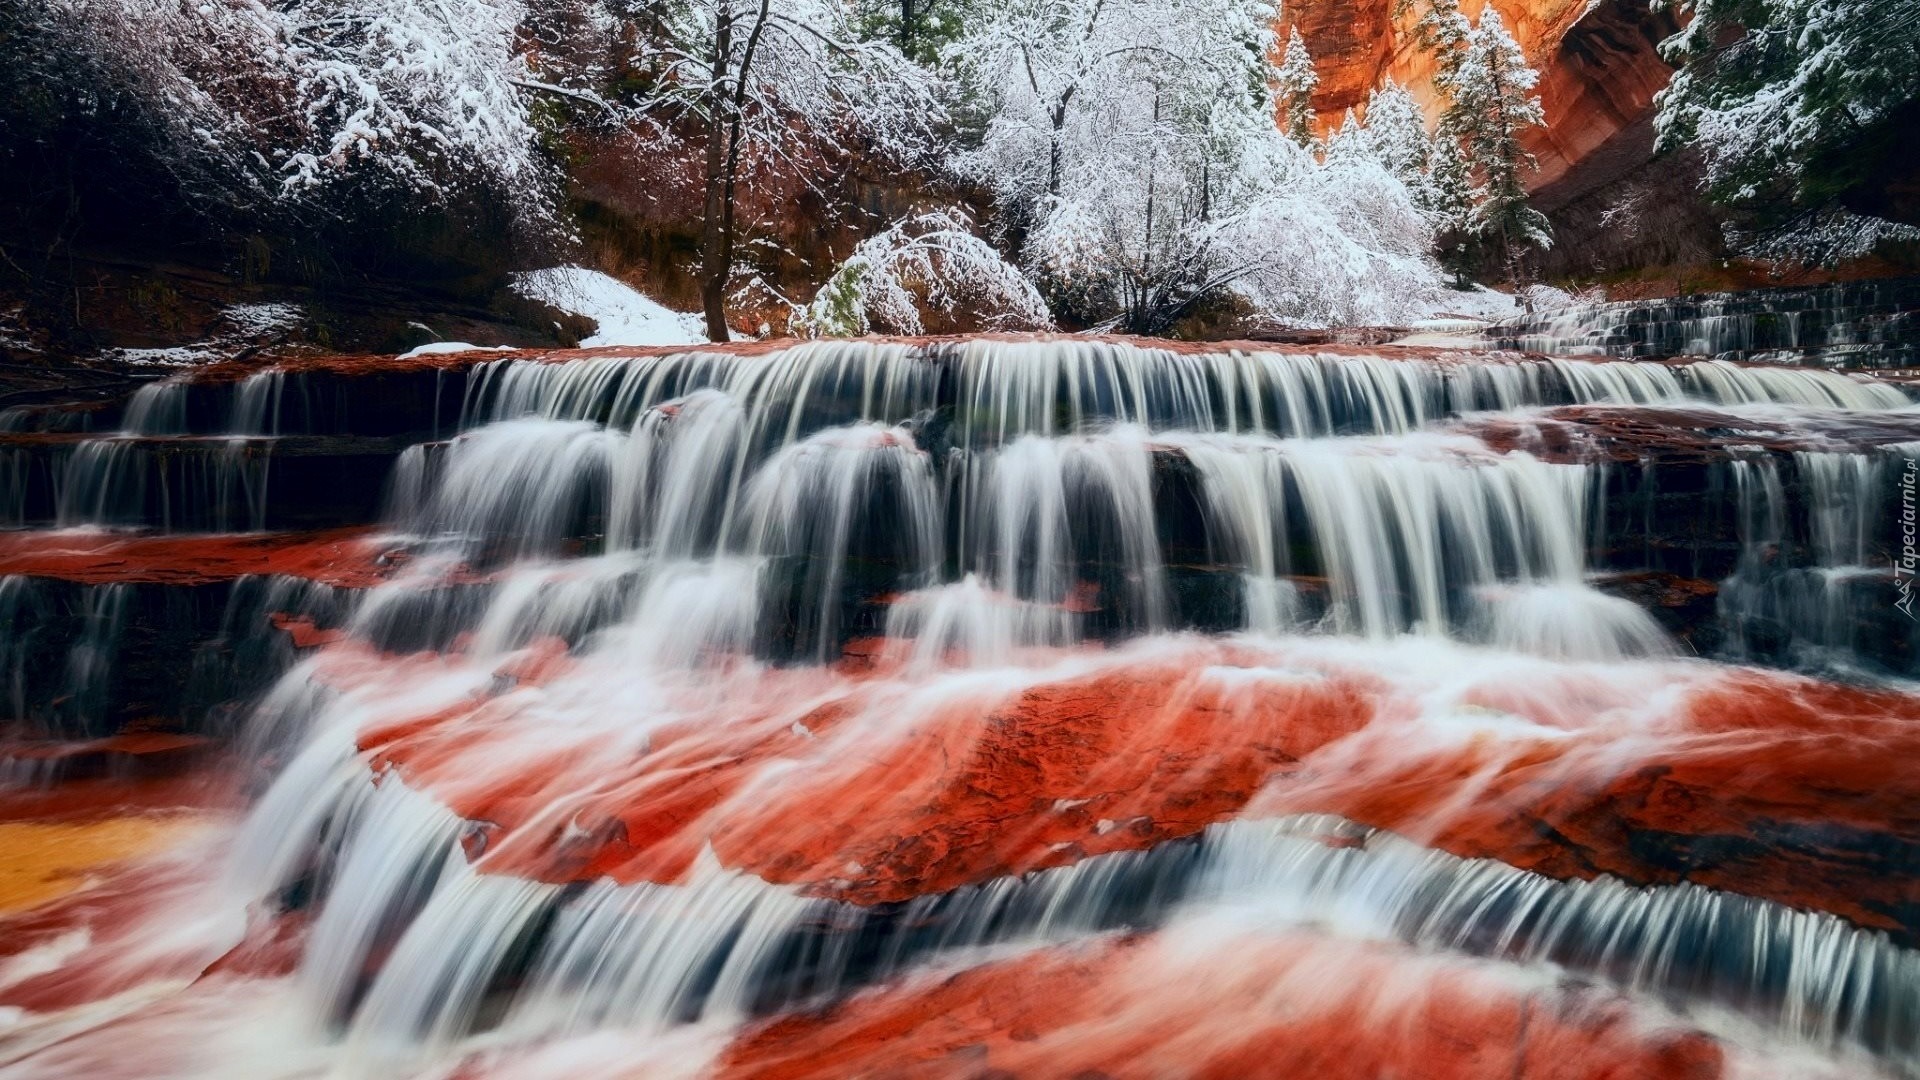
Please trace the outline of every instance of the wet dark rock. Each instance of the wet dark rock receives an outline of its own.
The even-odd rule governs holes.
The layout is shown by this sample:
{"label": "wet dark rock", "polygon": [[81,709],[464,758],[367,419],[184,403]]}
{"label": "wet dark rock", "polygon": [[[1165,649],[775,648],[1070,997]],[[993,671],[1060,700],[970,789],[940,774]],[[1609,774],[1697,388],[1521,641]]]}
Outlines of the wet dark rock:
{"label": "wet dark rock", "polygon": [[1920,362],[1920,278],[1896,278],[1604,304],[1507,323],[1495,328],[1490,335],[1500,347],[1559,353],[1598,350],[1615,357],[1648,358],[1701,355],[1743,360],[1766,359],[1851,368],[1902,368]]}

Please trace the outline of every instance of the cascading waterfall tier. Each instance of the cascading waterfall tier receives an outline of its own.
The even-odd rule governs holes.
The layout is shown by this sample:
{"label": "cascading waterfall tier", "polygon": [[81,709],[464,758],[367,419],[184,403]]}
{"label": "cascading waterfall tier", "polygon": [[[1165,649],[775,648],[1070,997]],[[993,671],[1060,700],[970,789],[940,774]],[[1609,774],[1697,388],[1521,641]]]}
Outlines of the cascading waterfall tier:
{"label": "cascading waterfall tier", "polygon": [[[67,554],[0,548],[0,660],[10,714],[35,740],[108,740],[134,705],[111,702],[112,672],[170,619],[181,545],[218,545],[232,572],[199,573],[186,698],[255,786],[212,874],[169,871],[123,908],[86,903],[34,927],[0,966],[0,1000],[27,1035],[0,1063],[29,1076],[72,1074],[151,1042],[150,1075],[212,1075],[241,1052],[233,1036],[160,1039],[250,1015],[289,1053],[288,1075],[567,1075],[692,1046],[659,1071],[730,1076],[764,1039],[924,992],[924,972],[964,979],[1128,950],[1353,955],[1401,994],[1458,980],[1576,1026],[1598,1013],[1551,1006],[1573,984],[1601,988],[1628,1042],[1682,1030],[1737,1064],[1789,1058],[1896,1076],[1920,1069],[1920,827],[1903,761],[1920,750],[1920,704],[1900,655],[1870,648],[1848,606],[1885,591],[1902,463],[1920,447],[1920,415],[1895,381],[1820,369],[1403,350],[1304,352],[1074,339],[987,339],[494,358],[373,369],[391,400],[354,402],[350,375],[294,367],[145,386],[106,436],[27,431],[10,444],[16,524],[57,526]],[[300,464],[347,447],[381,469],[352,535],[271,532]],[[180,486],[148,461],[194,443],[259,462],[258,487]],[[1690,577],[1620,539],[1675,499],[1688,505]],[[1035,1001],[1010,1003],[1031,1043],[1078,1062]],[[1715,615],[1679,626],[1666,596],[1698,593]],[[155,921],[184,909],[207,915],[171,937]],[[0,754],[15,788],[47,777]],[[1153,988],[1114,986],[1122,1014]]]}
{"label": "cascading waterfall tier", "polygon": [[1503,347],[1567,354],[1582,353],[1631,357],[1703,356],[1886,368],[1911,367],[1920,356],[1920,279],[1910,278],[1756,290],[1668,299],[1587,305],[1498,326],[1489,335]]}

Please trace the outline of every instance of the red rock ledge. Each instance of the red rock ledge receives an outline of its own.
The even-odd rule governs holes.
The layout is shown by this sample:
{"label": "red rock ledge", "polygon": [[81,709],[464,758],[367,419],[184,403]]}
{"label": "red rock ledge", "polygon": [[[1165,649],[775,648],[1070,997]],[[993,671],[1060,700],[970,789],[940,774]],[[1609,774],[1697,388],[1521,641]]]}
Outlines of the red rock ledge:
{"label": "red rock ledge", "polygon": [[344,588],[366,588],[379,583],[400,567],[404,554],[397,545],[382,542],[367,528],[346,528],[307,533],[189,535],[138,535],[108,532],[32,531],[0,532],[0,574],[44,577],[86,584],[128,583],[209,584],[248,575],[286,575]]}

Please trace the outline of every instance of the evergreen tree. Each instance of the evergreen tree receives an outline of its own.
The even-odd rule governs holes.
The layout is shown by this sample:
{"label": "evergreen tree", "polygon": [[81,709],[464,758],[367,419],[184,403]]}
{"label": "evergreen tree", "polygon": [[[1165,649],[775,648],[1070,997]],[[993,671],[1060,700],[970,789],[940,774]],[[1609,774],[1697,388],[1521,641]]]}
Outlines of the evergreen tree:
{"label": "evergreen tree", "polygon": [[1415,192],[1426,183],[1432,148],[1424,117],[1417,102],[1406,88],[1390,79],[1371,93],[1365,110],[1364,121],[1376,158]]}
{"label": "evergreen tree", "polygon": [[1463,285],[1470,280],[1472,269],[1471,244],[1474,222],[1475,191],[1469,166],[1458,137],[1443,125],[1430,143],[1429,168],[1423,185],[1414,189],[1416,204],[1431,220],[1440,254],[1440,263]]}
{"label": "evergreen tree", "polygon": [[1511,279],[1519,285],[1523,249],[1551,246],[1550,228],[1545,216],[1530,206],[1523,179],[1536,163],[1518,141],[1521,130],[1545,123],[1543,108],[1534,90],[1539,77],[1505,28],[1497,10],[1489,5],[1472,31],[1450,82],[1451,102],[1444,129],[1456,135],[1479,180],[1475,192],[1474,231],[1497,245]]}
{"label": "evergreen tree", "polygon": [[1920,0],[1659,0],[1691,16],[1682,31],[1661,44],[1662,55],[1681,68],[1656,98],[1659,148],[1696,147],[1704,161],[1708,194],[1717,201],[1758,213],[1763,224],[1817,210],[1856,187],[1911,137],[1920,109]]}
{"label": "evergreen tree", "polygon": [[1329,161],[1341,158],[1357,159],[1378,162],[1371,131],[1361,123],[1352,108],[1345,111],[1340,125],[1328,133],[1322,141],[1322,158]]}
{"label": "evergreen tree", "polygon": [[1285,126],[1288,136],[1305,148],[1315,143],[1312,97],[1320,79],[1296,26],[1291,29],[1282,62],[1275,77],[1275,92],[1285,116]]}
{"label": "evergreen tree", "polygon": [[[1460,9],[1458,0],[1429,0],[1414,29],[1419,47],[1433,58],[1435,66],[1434,85],[1444,95],[1451,95],[1453,82],[1465,54],[1472,27]],[[1404,15],[1411,6],[1412,0],[1398,0],[1395,14]]]}

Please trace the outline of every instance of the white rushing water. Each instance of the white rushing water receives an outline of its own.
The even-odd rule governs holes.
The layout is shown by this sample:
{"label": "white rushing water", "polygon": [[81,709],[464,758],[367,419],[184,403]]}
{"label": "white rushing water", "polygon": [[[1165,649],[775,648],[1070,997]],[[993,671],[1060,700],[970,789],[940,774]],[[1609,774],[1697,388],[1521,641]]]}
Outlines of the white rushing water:
{"label": "white rushing water", "polygon": [[[1886,412],[1909,406],[1893,385],[1826,371],[1525,358],[1176,351],[1105,342],[981,340],[937,345],[819,341],[754,356],[717,352],[479,364],[468,379],[457,433],[402,452],[388,481],[385,539],[410,548],[405,567],[364,593],[262,578],[234,591],[209,668],[244,645],[246,619],[315,617],[344,638],[295,663],[253,710],[241,745],[278,766],[236,838],[216,896],[261,934],[297,916],[292,972],[275,983],[302,1070],[351,1077],[446,1074],[471,1052],[608,1031],[664,1040],[688,1026],[725,1033],[774,1010],[835,999],[915,970],[1134,928],[1183,927],[1229,912],[1264,932],[1310,932],[1594,980],[1658,1018],[1920,1069],[1920,952],[1842,919],[1724,890],[1554,878],[1428,845],[1520,762],[1543,784],[1582,791],[1707,742],[1690,705],[1738,681],[1684,651],[1645,607],[1594,587],[1606,463],[1545,458],[1440,427],[1459,413],[1571,403],[1759,405]],[[1845,653],[1854,634],[1828,592],[1809,602],[1784,573],[1826,582],[1869,569],[1896,453],[1835,449],[1715,462],[1736,496],[1739,560],[1718,601],[1729,626],[1778,617],[1814,646]],[[940,808],[886,800],[977,755],[1040,786],[1049,738],[1079,748],[1086,717],[1121,731],[1072,767],[1086,794],[1050,801],[1053,818],[1130,794],[1100,758],[1173,743],[1193,723],[1220,743],[1168,757],[1166,771],[1191,770],[1195,825],[1161,834],[1145,812],[1055,835],[1003,793],[993,823],[1047,859],[994,858],[940,886],[876,901],[857,888],[879,871],[847,854],[866,825],[961,860],[1002,837],[937,835]],[[189,434],[190,403],[172,383],[143,388],[119,435],[81,443],[66,464],[60,523],[153,524],[145,460],[153,437]],[[1448,794],[1402,836],[1247,798],[1209,810],[1241,739],[1257,741],[1274,777],[1371,791],[1374,774],[1341,765],[1378,759],[1380,780]],[[268,371],[235,388],[221,442],[261,468],[158,497],[236,507],[216,528],[261,528],[268,447],[283,431],[296,377]],[[90,592],[70,664],[76,711],[110,655],[127,597],[110,586]],[[25,585],[0,577],[0,631],[42,617]],[[1262,710],[1286,711],[1324,739],[1295,747]],[[0,635],[0,665],[20,670],[30,651]],[[784,844],[755,861],[739,854],[770,831]],[[935,872],[890,848],[906,879]],[[863,770],[895,770],[856,799]],[[1066,721],[1031,705],[1053,692]],[[1120,705],[1097,689],[1133,679]]]}

